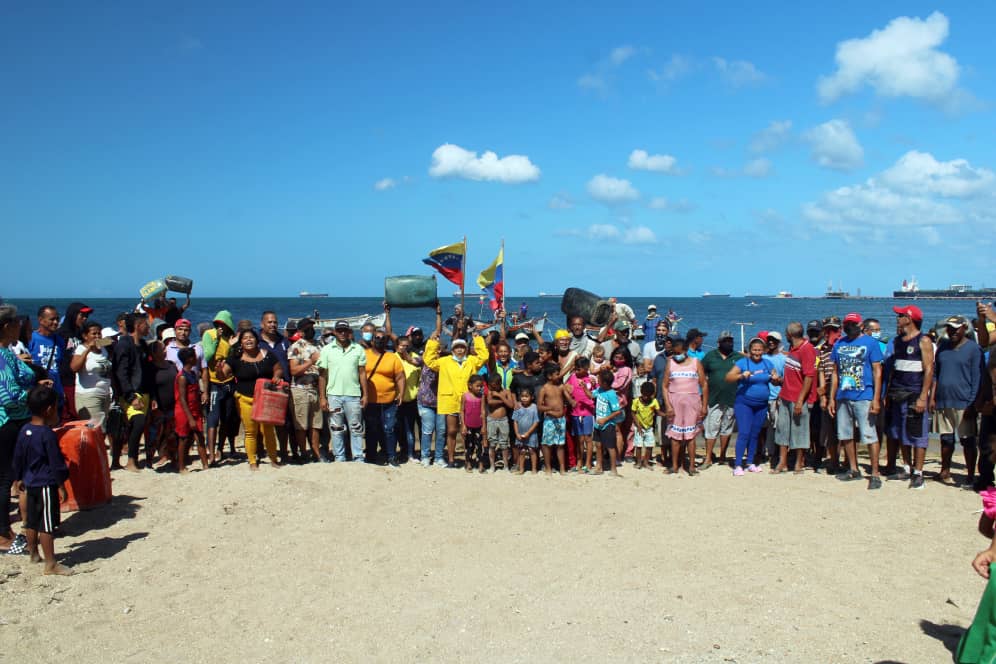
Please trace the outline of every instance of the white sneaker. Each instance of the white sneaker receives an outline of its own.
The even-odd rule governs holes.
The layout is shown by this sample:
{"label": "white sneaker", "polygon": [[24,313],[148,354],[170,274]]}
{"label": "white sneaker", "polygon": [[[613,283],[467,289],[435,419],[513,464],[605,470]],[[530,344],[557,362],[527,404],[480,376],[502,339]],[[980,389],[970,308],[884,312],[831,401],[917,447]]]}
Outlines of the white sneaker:
{"label": "white sneaker", "polygon": [[429,458],[423,458],[421,461],[421,465],[425,468],[429,468],[431,463],[431,459]]}
{"label": "white sneaker", "polygon": [[445,461],[440,461],[442,462],[437,462],[434,467],[438,468],[439,469],[446,469],[450,467],[450,465]]}

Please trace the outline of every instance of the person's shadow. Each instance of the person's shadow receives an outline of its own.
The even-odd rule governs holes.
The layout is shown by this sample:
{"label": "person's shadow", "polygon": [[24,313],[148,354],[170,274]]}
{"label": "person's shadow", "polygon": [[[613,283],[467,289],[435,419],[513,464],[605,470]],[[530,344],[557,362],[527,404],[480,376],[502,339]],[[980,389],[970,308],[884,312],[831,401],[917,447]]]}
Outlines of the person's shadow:
{"label": "person's shadow", "polygon": [[144,498],[122,494],[114,496],[110,503],[90,509],[79,511],[69,514],[60,527],[61,534],[67,536],[79,536],[89,532],[106,529],[123,520],[134,518]]}
{"label": "person's shadow", "polygon": [[950,624],[938,624],[924,619],[920,621],[920,628],[924,634],[940,641],[951,654],[953,661],[962,635],[966,630],[958,625]]}
{"label": "person's shadow", "polygon": [[119,538],[105,537],[91,540],[87,540],[70,545],[67,551],[62,557],[62,562],[73,566],[98,560],[111,558],[125,549],[132,542],[143,539],[148,536],[149,532],[135,532]]}

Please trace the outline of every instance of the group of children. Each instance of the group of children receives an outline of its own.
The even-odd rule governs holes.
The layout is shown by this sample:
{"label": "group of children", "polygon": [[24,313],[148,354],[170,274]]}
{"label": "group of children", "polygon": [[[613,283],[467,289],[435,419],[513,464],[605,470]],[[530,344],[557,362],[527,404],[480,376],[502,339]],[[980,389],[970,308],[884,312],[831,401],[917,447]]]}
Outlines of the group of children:
{"label": "group of children", "polygon": [[[584,473],[617,475],[617,459],[623,444],[623,437],[618,425],[624,421],[627,404],[613,387],[615,373],[604,363],[597,375],[590,372],[595,361],[579,356],[566,380],[556,363],[545,364],[541,372],[545,380],[536,397],[532,388],[520,388],[515,394],[505,385],[501,375],[494,373],[486,379],[480,375],[473,375],[461,400],[460,426],[466,449],[465,469],[470,473],[475,467],[483,473],[489,465],[495,471],[499,452],[505,468],[523,475],[528,460],[533,473],[539,472],[539,450],[542,449],[545,473],[552,474],[555,465],[563,475],[568,469],[565,453],[567,429],[571,428],[579,447],[577,470]],[[640,396],[631,406],[634,414],[636,461],[638,467],[650,467],[655,438],[653,429],[655,416],[661,414],[652,383],[641,385]]]}

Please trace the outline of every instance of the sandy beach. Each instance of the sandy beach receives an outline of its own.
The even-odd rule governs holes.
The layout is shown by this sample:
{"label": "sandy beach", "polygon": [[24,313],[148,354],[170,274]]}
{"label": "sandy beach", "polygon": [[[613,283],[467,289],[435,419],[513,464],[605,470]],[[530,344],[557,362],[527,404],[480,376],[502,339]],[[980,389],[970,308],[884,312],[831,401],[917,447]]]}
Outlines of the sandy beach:
{"label": "sandy beach", "polygon": [[463,662],[642,661],[693,662],[943,662],[972,618],[983,587],[969,561],[986,543],[975,531],[979,501],[974,493],[929,482],[924,492],[909,491],[904,482],[888,482],[879,493],[814,474],[733,478],[727,468],[714,467],[693,478],[625,468],[624,477],[476,475],[457,470],[341,464],[249,470],[240,464],[188,475],[115,472],[113,503],[103,508],[64,516],[64,536],[56,540],[57,553],[77,573],[70,578],[47,577],[24,556],[0,556],[0,649],[6,661],[149,662],[285,661],[300,662]]}

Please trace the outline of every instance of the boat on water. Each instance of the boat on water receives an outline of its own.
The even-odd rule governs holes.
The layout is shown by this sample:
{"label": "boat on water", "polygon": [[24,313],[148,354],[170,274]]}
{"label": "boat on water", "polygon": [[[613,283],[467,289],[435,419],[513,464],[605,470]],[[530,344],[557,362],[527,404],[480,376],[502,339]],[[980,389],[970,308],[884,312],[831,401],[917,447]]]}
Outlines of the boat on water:
{"label": "boat on water", "polygon": [[893,292],[893,298],[902,299],[964,299],[987,300],[996,299],[996,288],[989,288],[985,287],[975,288],[968,284],[952,284],[946,289],[933,289],[927,290],[921,289],[914,276],[908,281],[904,279],[901,288]]}
{"label": "boat on water", "polygon": [[299,297],[304,298],[329,298],[328,293],[313,293],[306,291],[299,292]]}
{"label": "boat on water", "polygon": [[775,295],[775,299],[789,299],[793,297],[792,293],[788,291],[780,291]]}
{"label": "boat on water", "polygon": [[746,304],[744,305],[747,307],[756,307],[760,306],[753,300]]}
{"label": "boat on water", "polygon": [[845,292],[840,284],[835,291],[831,280],[828,284],[824,297],[826,299],[847,299],[850,295],[846,290]]}
{"label": "boat on water", "polygon": [[540,298],[562,298],[565,293],[549,293],[540,291],[537,296]]}
{"label": "boat on water", "polygon": [[706,298],[728,298],[732,296],[728,293],[712,293],[706,290],[701,297]]}
{"label": "boat on water", "polygon": [[[332,329],[338,320],[346,320],[354,331],[359,331],[363,325],[370,323],[377,327],[383,326],[386,319],[386,313],[382,313],[374,315],[366,314],[351,316],[346,316],[327,318],[312,318],[315,322],[315,327],[319,334],[326,328]],[[287,329],[289,325],[296,328],[298,322],[302,317],[290,317],[284,322],[283,329]]]}

